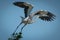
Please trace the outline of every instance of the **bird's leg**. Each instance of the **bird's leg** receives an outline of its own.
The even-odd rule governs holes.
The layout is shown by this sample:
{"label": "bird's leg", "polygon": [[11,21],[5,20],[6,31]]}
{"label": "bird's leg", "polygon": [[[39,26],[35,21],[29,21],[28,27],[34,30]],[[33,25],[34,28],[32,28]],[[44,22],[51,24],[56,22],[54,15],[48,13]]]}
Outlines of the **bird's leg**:
{"label": "bird's leg", "polygon": [[22,38],[22,32],[23,28],[27,25],[27,23],[25,24],[24,25],[21,29],[21,33],[20,31],[19,34],[16,36],[15,34],[15,39],[13,40],[20,40],[18,39]]}
{"label": "bird's leg", "polygon": [[21,22],[17,27],[13,33],[13,36],[19,27],[23,22]]}
{"label": "bird's leg", "polygon": [[24,25],[21,29],[21,34],[23,29],[27,24],[24,24]]}

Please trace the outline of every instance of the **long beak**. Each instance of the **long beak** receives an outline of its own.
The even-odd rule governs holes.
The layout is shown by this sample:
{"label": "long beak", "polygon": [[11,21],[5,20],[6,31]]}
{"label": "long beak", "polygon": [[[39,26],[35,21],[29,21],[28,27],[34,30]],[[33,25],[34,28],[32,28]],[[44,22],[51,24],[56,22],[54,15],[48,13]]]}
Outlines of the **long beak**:
{"label": "long beak", "polygon": [[22,21],[17,27],[13,33],[14,35],[15,33],[19,27],[22,23]]}

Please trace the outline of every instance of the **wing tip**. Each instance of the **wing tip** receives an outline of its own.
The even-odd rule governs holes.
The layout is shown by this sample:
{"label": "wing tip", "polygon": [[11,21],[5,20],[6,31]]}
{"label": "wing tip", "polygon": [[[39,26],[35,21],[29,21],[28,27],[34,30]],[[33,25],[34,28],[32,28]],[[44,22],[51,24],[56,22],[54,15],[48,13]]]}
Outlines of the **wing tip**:
{"label": "wing tip", "polygon": [[21,4],[25,3],[24,2],[20,2],[16,1],[18,2],[13,2],[14,5]]}
{"label": "wing tip", "polygon": [[54,20],[56,16],[50,12],[49,13],[48,11],[47,16],[42,16],[38,18],[40,18],[45,21],[54,21]]}

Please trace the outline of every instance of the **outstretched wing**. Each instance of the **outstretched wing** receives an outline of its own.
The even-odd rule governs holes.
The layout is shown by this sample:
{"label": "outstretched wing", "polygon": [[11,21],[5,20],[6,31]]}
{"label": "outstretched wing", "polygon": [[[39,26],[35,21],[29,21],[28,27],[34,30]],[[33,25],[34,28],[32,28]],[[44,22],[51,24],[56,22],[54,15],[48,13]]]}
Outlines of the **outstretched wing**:
{"label": "outstretched wing", "polygon": [[24,2],[14,2],[13,4],[22,8],[24,8],[25,17],[27,17],[30,13],[33,7],[31,4]]}
{"label": "outstretched wing", "polygon": [[51,21],[55,19],[55,15],[48,11],[40,10],[42,11],[39,11],[33,15],[37,15],[40,19],[47,21]]}

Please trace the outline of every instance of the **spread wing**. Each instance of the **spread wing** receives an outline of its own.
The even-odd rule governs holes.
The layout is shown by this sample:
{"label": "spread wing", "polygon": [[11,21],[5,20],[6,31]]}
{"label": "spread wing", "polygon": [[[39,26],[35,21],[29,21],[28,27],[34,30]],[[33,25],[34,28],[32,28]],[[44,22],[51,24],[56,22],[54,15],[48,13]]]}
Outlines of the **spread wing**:
{"label": "spread wing", "polygon": [[40,19],[47,21],[51,21],[55,19],[55,15],[48,11],[40,10],[42,11],[39,11],[33,15],[37,15]]}
{"label": "spread wing", "polygon": [[25,17],[27,17],[30,13],[33,7],[31,4],[24,2],[14,2],[13,4],[19,7],[24,8]]}

